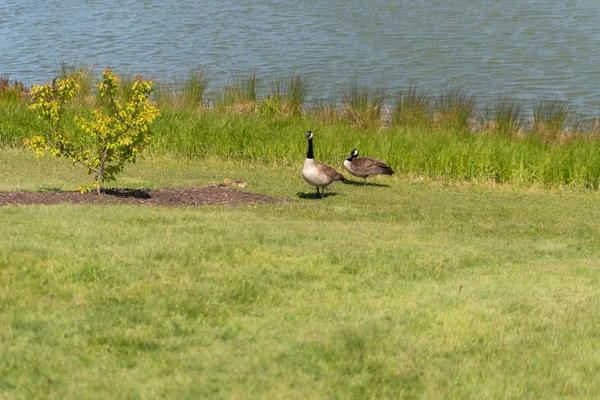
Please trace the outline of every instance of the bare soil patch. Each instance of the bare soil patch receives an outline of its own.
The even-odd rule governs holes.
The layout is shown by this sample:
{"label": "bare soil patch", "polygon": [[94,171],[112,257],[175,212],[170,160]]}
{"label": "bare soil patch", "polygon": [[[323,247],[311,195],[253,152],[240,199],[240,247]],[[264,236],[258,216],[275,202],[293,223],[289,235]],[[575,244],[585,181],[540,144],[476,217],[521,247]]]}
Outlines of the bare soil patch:
{"label": "bare soil patch", "polygon": [[222,205],[229,206],[253,203],[278,203],[285,202],[285,199],[229,188],[225,185],[215,185],[197,188],[167,188],[154,190],[150,189],[133,189],[123,188],[103,190],[102,194],[90,193],[82,194],[76,191],[4,192],[0,192],[0,206],[17,205],[31,205],[67,203],[76,204],[107,204],[111,205],[120,204],[164,206],[171,207],[213,205]]}

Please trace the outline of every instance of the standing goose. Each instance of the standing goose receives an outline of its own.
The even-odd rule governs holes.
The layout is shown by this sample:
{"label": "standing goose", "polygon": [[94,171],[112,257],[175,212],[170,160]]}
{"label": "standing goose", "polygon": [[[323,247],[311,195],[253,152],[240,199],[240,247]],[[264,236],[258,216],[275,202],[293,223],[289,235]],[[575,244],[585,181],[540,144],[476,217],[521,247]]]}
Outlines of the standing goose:
{"label": "standing goose", "polygon": [[364,157],[358,158],[359,151],[357,149],[353,149],[350,154],[349,158],[344,161],[343,164],[350,174],[354,175],[354,176],[363,178],[363,183],[365,186],[367,177],[382,174],[391,175],[395,172],[383,161],[368,157]]}
{"label": "standing goose", "polygon": [[317,194],[319,194],[319,188],[322,188],[320,193],[322,198],[324,198],[324,194],[325,188],[336,181],[341,181],[348,184],[348,180],[341,174],[331,167],[322,163],[315,162],[313,152],[313,142],[312,144],[313,135],[312,131],[306,131],[305,136],[308,140],[308,149],[306,159],[303,166],[302,172],[302,176],[308,184],[315,186],[317,190]]}

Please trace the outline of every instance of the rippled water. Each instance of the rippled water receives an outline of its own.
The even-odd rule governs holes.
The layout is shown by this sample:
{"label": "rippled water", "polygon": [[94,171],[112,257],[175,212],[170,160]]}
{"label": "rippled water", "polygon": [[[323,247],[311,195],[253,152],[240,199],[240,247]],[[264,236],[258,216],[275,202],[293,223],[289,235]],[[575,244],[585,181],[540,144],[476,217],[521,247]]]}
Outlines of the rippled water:
{"label": "rippled water", "polygon": [[255,68],[267,76],[294,73],[309,75],[317,95],[335,94],[354,80],[370,82],[390,88],[404,87],[411,81],[436,92],[444,85],[455,85],[472,93],[485,103],[503,95],[518,99],[537,99],[547,96],[570,100],[582,111],[600,112],[600,3],[594,0],[484,0],[477,2],[462,0],[437,1],[393,0],[210,0],[196,1],[122,0],[117,3],[94,1],[25,0],[21,1],[0,1],[0,74],[27,83],[42,82],[54,76],[60,62],[91,65],[100,72],[108,64],[119,73],[134,73],[169,81],[203,64],[214,74],[212,86],[222,86],[233,73]]}

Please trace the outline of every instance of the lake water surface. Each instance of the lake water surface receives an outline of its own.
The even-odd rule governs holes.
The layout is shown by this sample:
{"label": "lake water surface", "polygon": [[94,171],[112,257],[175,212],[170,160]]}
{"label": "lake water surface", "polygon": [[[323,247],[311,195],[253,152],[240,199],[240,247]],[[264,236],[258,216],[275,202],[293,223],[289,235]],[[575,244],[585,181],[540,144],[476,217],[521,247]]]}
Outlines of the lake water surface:
{"label": "lake water surface", "polygon": [[457,86],[477,96],[480,102],[490,102],[499,96],[525,100],[555,97],[573,102],[580,111],[600,113],[600,2],[593,0],[483,0],[476,2],[464,0],[302,0],[204,0],[200,1],[122,0],[118,2],[53,0],[0,1],[0,75],[29,84],[52,79],[59,63],[92,65],[98,72],[110,65],[118,74],[131,73],[169,81],[203,64],[214,76],[211,86],[222,86],[232,74],[253,69],[267,76],[296,73],[309,76],[317,95],[334,95],[355,80],[377,84],[390,89],[405,87],[412,81],[435,92],[445,85]]}

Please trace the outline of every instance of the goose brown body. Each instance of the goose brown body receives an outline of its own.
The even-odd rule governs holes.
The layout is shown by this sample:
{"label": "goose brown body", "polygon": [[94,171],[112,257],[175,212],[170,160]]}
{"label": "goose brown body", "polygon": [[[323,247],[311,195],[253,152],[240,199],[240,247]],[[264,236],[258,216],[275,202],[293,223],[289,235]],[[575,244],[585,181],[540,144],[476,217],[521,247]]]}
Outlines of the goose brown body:
{"label": "goose brown body", "polygon": [[[307,131],[305,136],[308,140],[308,149],[307,156],[304,163],[302,171],[302,176],[307,183],[316,187],[318,195],[320,193],[322,199],[324,196],[324,191],[328,186],[337,181],[341,181],[347,184],[348,180],[344,176],[333,168],[325,164],[316,162],[314,159],[312,141],[313,135],[311,131]],[[318,191],[320,187],[322,191]]]}
{"label": "goose brown body", "polygon": [[359,152],[356,148],[351,151],[350,157],[344,161],[343,165],[349,173],[357,177],[363,178],[363,182],[366,186],[366,179],[371,176],[386,174],[384,175],[390,175],[394,174],[393,169],[387,165],[384,161],[369,157],[358,157]]}

